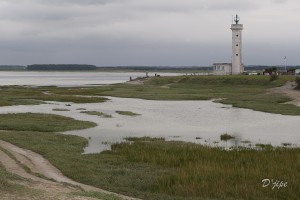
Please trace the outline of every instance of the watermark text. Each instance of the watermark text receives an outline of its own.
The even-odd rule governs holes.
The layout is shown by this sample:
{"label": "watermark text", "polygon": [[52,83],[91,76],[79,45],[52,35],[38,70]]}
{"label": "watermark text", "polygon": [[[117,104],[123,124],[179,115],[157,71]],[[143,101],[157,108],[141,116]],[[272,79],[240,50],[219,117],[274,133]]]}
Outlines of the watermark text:
{"label": "watermark text", "polygon": [[283,181],[279,180],[271,179],[263,179],[262,182],[262,187],[271,187],[272,189],[272,190],[277,188],[278,189],[284,188],[288,187],[288,182]]}

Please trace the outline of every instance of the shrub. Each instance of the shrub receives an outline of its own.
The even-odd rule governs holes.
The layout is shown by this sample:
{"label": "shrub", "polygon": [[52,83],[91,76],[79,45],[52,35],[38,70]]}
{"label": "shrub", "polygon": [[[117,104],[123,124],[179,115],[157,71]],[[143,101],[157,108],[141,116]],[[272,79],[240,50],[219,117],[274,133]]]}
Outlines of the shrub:
{"label": "shrub", "polygon": [[269,79],[271,82],[276,80],[277,78],[278,80],[278,75],[274,74],[273,73],[270,77],[270,79]]}
{"label": "shrub", "polygon": [[300,78],[298,77],[296,77],[295,83],[296,81],[296,85],[295,89],[300,89]]}

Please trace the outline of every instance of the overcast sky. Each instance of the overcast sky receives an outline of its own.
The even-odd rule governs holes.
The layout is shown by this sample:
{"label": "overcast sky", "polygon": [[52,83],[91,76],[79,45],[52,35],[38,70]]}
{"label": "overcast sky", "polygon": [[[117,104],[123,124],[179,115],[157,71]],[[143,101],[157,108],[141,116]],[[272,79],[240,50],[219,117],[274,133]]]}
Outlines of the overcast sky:
{"label": "overcast sky", "polygon": [[255,64],[278,65],[284,64],[283,57],[287,57],[287,64],[293,65],[300,64],[300,0],[295,0],[0,0],[0,64],[4,64],[65,63],[76,63],[93,64],[102,66],[125,65],[157,65],[164,66],[169,65],[182,66],[193,65],[208,66],[215,62],[231,62],[231,31],[232,15],[238,13],[244,26],[243,37],[243,62],[247,65]]}

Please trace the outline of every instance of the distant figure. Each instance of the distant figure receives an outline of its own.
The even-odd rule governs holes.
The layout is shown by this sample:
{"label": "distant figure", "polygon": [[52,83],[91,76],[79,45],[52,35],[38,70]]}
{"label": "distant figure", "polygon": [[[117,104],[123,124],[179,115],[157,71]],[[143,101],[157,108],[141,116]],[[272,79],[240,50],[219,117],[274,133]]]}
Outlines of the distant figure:
{"label": "distant figure", "polygon": [[155,72],[155,77],[157,77],[157,74]]}
{"label": "distant figure", "polygon": [[130,81],[132,81],[132,77],[130,75]]}
{"label": "distant figure", "polygon": [[149,75],[148,77],[148,72],[146,72],[146,76],[148,79]]}

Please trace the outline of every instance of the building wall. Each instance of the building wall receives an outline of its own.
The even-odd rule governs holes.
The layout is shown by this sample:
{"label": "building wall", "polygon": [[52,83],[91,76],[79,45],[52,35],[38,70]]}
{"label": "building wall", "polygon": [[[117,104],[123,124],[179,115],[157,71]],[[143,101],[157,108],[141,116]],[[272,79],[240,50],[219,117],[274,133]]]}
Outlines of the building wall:
{"label": "building wall", "polygon": [[230,75],[231,73],[231,64],[229,63],[217,63],[213,64],[213,69],[214,75]]}

